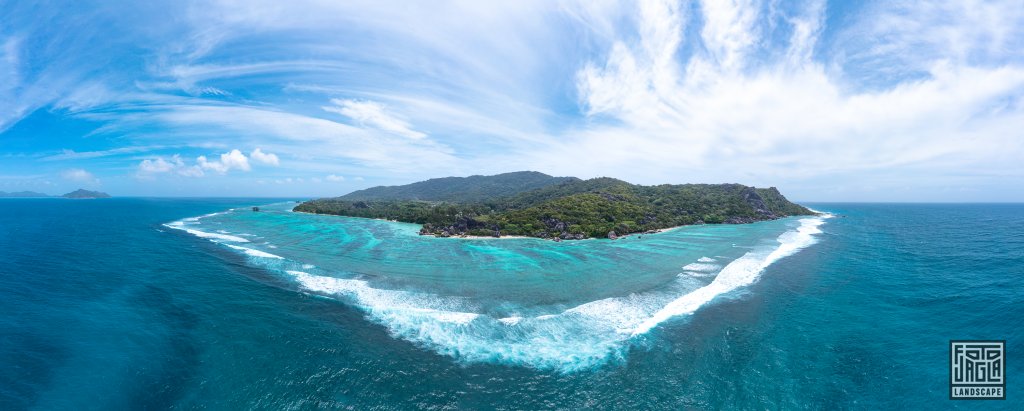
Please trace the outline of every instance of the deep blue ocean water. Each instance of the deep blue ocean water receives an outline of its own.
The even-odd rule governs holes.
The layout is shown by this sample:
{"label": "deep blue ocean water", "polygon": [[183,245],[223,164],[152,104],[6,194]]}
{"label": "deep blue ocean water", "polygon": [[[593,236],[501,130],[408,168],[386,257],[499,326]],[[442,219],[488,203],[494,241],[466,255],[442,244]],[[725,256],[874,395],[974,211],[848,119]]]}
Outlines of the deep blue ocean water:
{"label": "deep blue ocean water", "polygon": [[[267,199],[123,199],[96,200],[0,199],[0,409],[425,409],[683,409],[687,408],[806,409],[952,408],[1021,409],[1024,397],[1024,284],[1024,205],[870,204],[811,204],[836,217],[789,219],[748,225],[686,227],[640,238],[555,243],[529,239],[471,240],[420,238],[411,224],[289,213],[291,204]],[[948,401],[948,344],[950,339],[1006,339],[1008,400],[982,403]]]}

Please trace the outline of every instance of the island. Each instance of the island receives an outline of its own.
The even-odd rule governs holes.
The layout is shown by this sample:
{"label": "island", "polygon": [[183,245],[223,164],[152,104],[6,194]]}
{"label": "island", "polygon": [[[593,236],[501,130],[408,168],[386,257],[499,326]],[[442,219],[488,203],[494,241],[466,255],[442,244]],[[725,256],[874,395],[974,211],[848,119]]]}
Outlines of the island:
{"label": "island", "polygon": [[102,192],[86,190],[82,189],[79,189],[72,192],[66,193],[60,197],[72,199],[85,199],[108,198],[112,197],[109,194]]}
{"label": "island", "polygon": [[340,197],[306,201],[293,208],[298,212],[381,219],[422,224],[421,234],[441,237],[464,236],[523,236],[561,240],[577,240],[589,238],[615,238],[634,233],[651,233],[678,226],[700,224],[742,224],[800,215],[814,215],[813,211],[787,200],[775,187],[758,188],[737,184],[692,184],[644,186],[606,177],[584,180],[573,177],[553,177],[533,170],[488,176],[452,177],[432,179],[402,186],[382,186],[356,191]]}
{"label": "island", "polygon": [[8,192],[0,191],[0,198],[31,198],[50,197],[46,194],[37,192],[30,191]]}

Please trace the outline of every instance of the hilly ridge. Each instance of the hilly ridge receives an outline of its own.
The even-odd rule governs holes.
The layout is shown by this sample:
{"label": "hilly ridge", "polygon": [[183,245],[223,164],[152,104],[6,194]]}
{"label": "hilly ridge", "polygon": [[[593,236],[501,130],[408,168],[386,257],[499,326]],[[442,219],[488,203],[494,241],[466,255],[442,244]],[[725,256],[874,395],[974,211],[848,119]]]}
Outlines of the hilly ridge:
{"label": "hilly ridge", "polygon": [[337,198],[344,200],[413,200],[455,202],[460,203],[485,201],[499,197],[533,190],[561,183],[580,180],[574,177],[553,177],[542,173],[530,171],[522,171],[489,176],[476,175],[467,177],[452,177],[436,178],[401,186],[379,186],[353,192]]}

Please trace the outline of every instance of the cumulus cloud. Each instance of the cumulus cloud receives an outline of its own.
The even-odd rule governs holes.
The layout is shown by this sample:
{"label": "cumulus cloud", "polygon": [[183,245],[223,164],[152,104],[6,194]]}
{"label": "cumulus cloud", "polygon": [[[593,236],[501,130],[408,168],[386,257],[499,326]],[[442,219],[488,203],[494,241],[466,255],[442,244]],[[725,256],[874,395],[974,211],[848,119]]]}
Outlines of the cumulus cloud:
{"label": "cumulus cloud", "polygon": [[101,181],[91,173],[81,168],[74,168],[72,169],[68,169],[61,172],[61,177],[66,180],[79,183],[90,184],[97,184]]}
{"label": "cumulus cloud", "polygon": [[187,177],[201,177],[205,174],[201,167],[197,165],[186,165],[179,155],[175,155],[167,159],[162,157],[158,157],[151,159],[144,159],[138,164],[137,176],[141,178],[146,178],[151,177],[156,174],[167,173],[172,173]]}
{"label": "cumulus cloud", "polygon": [[201,155],[197,157],[196,161],[198,165],[201,169],[210,170],[217,172],[221,174],[225,174],[229,169],[223,164],[219,162],[215,161],[208,161],[206,156]]}
{"label": "cumulus cloud", "polygon": [[143,160],[138,167],[140,173],[152,174],[168,172],[174,169],[176,165],[171,162],[167,161],[161,158]]}
{"label": "cumulus cloud", "polygon": [[214,171],[221,174],[225,174],[229,171],[233,169],[244,171],[250,171],[251,169],[248,159],[240,150],[234,149],[229,152],[220,154],[220,161],[210,161],[204,156],[197,157],[197,163],[202,169]]}
{"label": "cumulus cloud", "polygon": [[220,155],[220,161],[228,170],[232,169],[236,169],[244,171],[250,171],[251,169],[247,157],[238,150],[236,149]]}
{"label": "cumulus cloud", "polygon": [[325,180],[332,182],[338,182],[345,181],[345,177],[333,174],[326,176]]}
{"label": "cumulus cloud", "polygon": [[278,166],[279,164],[279,159],[277,155],[270,153],[265,153],[259,148],[257,148],[251,152],[249,157],[255,162],[269,165]]}
{"label": "cumulus cloud", "polygon": [[365,126],[412,139],[423,139],[427,134],[413,130],[407,122],[389,113],[384,105],[373,101],[363,101],[343,99],[332,99],[333,106],[324,106],[323,110],[343,115]]}
{"label": "cumulus cloud", "polygon": [[[144,178],[152,177],[157,174],[170,173],[187,177],[201,177],[205,175],[204,170],[211,171],[221,174],[226,174],[232,170],[249,171],[253,170],[248,159],[240,150],[235,149],[219,155],[219,160],[211,160],[204,155],[197,156],[194,164],[187,164],[178,153],[168,158],[158,157],[142,160],[137,167],[137,176]],[[262,164],[276,165],[279,163],[276,155],[263,152],[258,148],[251,152],[252,160]]]}

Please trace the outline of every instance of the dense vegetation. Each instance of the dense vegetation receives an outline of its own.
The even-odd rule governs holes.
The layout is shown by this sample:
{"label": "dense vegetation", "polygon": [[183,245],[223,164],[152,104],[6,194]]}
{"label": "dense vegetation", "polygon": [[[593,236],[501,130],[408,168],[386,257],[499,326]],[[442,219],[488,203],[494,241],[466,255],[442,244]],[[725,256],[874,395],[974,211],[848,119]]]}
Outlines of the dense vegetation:
{"label": "dense vegetation", "polygon": [[[813,214],[810,210],[790,202],[775,188],[760,189],[737,184],[700,184],[641,186],[610,178],[583,180],[572,178],[557,178],[534,172],[519,172],[495,176],[435,179],[405,186],[372,188],[336,198],[313,200],[297,205],[295,211],[393,220],[422,224],[421,233],[441,236],[464,235],[522,235],[546,238],[577,239],[592,237],[611,237],[689,224],[746,223],[796,215]],[[510,188],[501,189],[503,183]]]}
{"label": "dense vegetation", "polygon": [[501,197],[515,194],[570,181],[580,181],[573,177],[553,177],[539,172],[523,171],[489,176],[451,177],[437,178],[401,186],[381,186],[353,192],[338,198],[342,200],[415,200],[458,203],[482,202]]}

